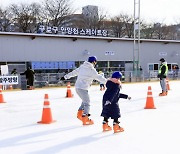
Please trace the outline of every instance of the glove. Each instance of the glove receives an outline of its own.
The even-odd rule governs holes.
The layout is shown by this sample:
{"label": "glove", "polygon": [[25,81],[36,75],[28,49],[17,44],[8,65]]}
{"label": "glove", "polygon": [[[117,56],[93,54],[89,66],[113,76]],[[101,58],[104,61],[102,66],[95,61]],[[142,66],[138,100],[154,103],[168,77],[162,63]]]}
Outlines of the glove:
{"label": "glove", "polygon": [[120,83],[119,88],[122,89],[122,85]]}
{"label": "glove", "polygon": [[127,99],[130,100],[131,100],[131,97],[129,95]]}
{"label": "glove", "polygon": [[61,77],[60,80],[64,81],[66,79],[63,77]]}
{"label": "glove", "polygon": [[111,104],[111,103],[108,99],[105,104],[105,106]]}
{"label": "glove", "polygon": [[160,78],[160,74],[159,75],[158,73],[157,78]]}

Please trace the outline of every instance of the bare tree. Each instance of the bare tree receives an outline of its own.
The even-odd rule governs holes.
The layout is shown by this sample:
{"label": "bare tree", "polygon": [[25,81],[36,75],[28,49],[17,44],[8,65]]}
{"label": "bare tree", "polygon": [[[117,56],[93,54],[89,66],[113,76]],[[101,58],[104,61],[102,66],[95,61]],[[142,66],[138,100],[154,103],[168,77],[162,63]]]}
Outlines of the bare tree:
{"label": "bare tree", "polygon": [[7,8],[5,9],[0,8],[0,23],[1,31],[6,31],[4,32],[10,31],[11,19],[11,15],[8,9]]}
{"label": "bare tree", "polygon": [[134,31],[134,21],[133,17],[128,15],[124,15],[123,18],[124,23],[125,25],[125,29],[126,37],[131,38],[133,37]]}
{"label": "bare tree", "polygon": [[106,24],[107,22],[106,23],[107,18],[107,14],[106,16],[107,12],[106,12],[101,8],[100,8],[98,12],[98,20],[96,26],[97,29],[104,29],[108,26]]}
{"label": "bare tree", "polygon": [[167,25],[168,32],[167,39],[172,40],[177,40],[178,39],[178,35],[179,27],[178,25],[169,25],[168,27]]}
{"label": "bare tree", "polygon": [[119,14],[119,15],[112,18],[111,19],[111,24],[112,28],[111,28],[113,32],[116,37],[125,37],[132,38],[134,33],[134,21],[133,17],[130,16],[126,14]]}
{"label": "bare tree", "polygon": [[124,17],[123,19],[124,15],[122,14],[119,15],[112,18],[111,19],[111,29],[113,32],[115,37],[123,37],[125,34],[125,28]]}
{"label": "bare tree", "polygon": [[12,4],[10,7],[12,12],[14,16],[14,21],[17,26],[18,27],[20,32],[26,32],[24,33],[30,32],[34,32],[36,29],[37,22],[39,15],[41,7],[40,6],[38,3],[33,3],[29,5],[27,4],[19,4],[21,5]]}
{"label": "bare tree", "polygon": [[84,28],[97,29],[104,29],[106,27],[105,22],[106,24],[105,20],[106,18],[106,14],[102,8],[100,8],[99,10],[98,8],[97,14],[92,16],[91,15],[92,14],[90,11],[89,14],[91,14],[89,16],[85,16],[84,14]]}
{"label": "bare tree", "polygon": [[149,39],[153,39],[155,31],[154,26],[155,25],[151,24],[142,23],[141,28],[141,38]]}
{"label": "bare tree", "polygon": [[43,12],[42,17],[46,20],[47,24],[51,24],[53,26],[57,26],[57,27],[61,25],[61,24],[65,19],[65,17],[69,15],[73,12],[71,8],[70,0],[44,0],[44,8]]}
{"label": "bare tree", "polygon": [[154,31],[155,29],[154,34],[156,38],[157,39],[167,39],[168,35],[170,30],[168,26],[162,23],[154,23]]}

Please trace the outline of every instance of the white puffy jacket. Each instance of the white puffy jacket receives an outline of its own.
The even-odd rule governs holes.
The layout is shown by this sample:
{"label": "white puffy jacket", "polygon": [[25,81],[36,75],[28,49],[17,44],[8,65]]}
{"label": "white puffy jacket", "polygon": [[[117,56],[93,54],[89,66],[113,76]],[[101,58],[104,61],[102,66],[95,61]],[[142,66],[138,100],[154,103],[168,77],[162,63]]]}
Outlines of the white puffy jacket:
{"label": "white puffy jacket", "polygon": [[105,78],[97,72],[92,63],[85,61],[80,67],[65,75],[64,78],[66,79],[70,79],[72,77],[78,76],[75,84],[75,87],[81,89],[88,90],[91,85],[93,80],[96,80],[104,84],[106,83],[107,79]]}

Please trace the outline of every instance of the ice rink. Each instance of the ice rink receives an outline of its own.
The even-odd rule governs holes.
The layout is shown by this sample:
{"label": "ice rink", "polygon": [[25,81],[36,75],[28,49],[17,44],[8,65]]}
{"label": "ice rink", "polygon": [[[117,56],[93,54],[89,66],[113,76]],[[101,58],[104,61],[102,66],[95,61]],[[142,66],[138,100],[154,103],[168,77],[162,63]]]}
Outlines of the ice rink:
{"label": "ice rink", "polygon": [[[121,92],[129,95],[133,98],[129,101],[129,100],[120,99],[119,104],[120,104],[121,112],[120,125],[126,130],[122,133],[114,134],[113,131],[107,132],[102,132],[102,122],[103,118],[100,116],[102,108],[102,97],[104,92],[100,91],[98,86],[92,86],[89,91],[91,99],[91,118],[94,120],[95,124],[90,126],[83,126],[81,122],[76,117],[77,111],[81,101],[75,91],[74,87],[70,87],[74,96],[73,98],[66,98],[66,88],[53,88],[17,91],[3,91],[3,96],[6,103],[0,103],[0,154],[82,154],[162,154],[180,154],[180,81],[169,81],[170,89],[168,96],[160,97],[158,95],[161,90],[159,82],[135,83],[127,84],[123,84]],[[41,120],[45,93],[49,95],[50,104],[53,120],[57,121],[50,124],[40,124],[36,123]],[[156,109],[145,109],[148,86],[151,86],[153,95],[154,103]],[[112,126],[112,120],[108,123]]]}

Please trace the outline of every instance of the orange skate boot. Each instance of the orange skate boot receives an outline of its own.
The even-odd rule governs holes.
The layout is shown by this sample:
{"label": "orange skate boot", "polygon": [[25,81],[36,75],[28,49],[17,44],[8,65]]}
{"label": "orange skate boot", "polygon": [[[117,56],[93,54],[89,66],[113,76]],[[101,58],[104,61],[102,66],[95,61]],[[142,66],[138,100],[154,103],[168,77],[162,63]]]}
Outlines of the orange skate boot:
{"label": "orange skate boot", "polygon": [[167,96],[167,93],[165,92],[163,92],[158,95],[160,96]]}
{"label": "orange skate boot", "polygon": [[77,117],[78,119],[82,121],[83,110],[78,110]]}
{"label": "orange skate boot", "polygon": [[103,132],[110,131],[113,129],[108,125],[108,122],[103,122]]}
{"label": "orange skate boot", "polygon": [[92,121],[89,117],[89,115],[83,115],[82,118],[83,125],[93,125],[94,124],[93,119]]}
{"label": "orange skate boot", "polygon": [[114,133],[124,132],[123,131],[125,130],[121,127],[120,127],[118,123],[114,123],[113,126]]}

